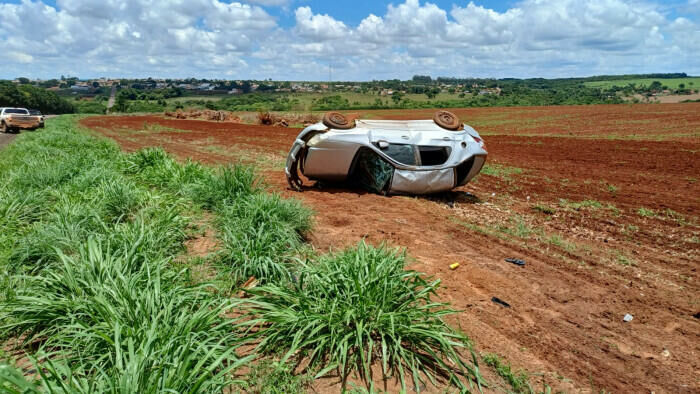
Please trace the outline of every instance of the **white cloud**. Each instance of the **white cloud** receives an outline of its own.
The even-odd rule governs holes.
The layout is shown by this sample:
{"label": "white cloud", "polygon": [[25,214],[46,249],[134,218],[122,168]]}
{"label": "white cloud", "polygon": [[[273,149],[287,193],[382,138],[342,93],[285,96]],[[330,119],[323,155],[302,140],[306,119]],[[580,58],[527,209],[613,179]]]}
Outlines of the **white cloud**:
{"label": "white cloud", "polygon": [[[432,3],[407,0],[401,4],[388,6],[384,16],[371,14],[340,37],[308,40],[308,44],[295,44],[297,49],[321,61],[331,62],[328,49],[343,48],[345,52],[362,56],[373,64],[372,72],[394,71],[395,76],[408,77],[413,73],[428,73],[444,75],[515,76],[565,76],[601,73],[619,73],[673,71],[700,72],[700,53],[689,51],[675,63],[663,55],[677,48],[696,48],[696,34],[700,26],[688,18],[673,22],[667,18],[659,5],[645,2],[632,3],[619,0],[524,0],[501,13],[470,2],[464,6],[454,6],[448,13]],[[403,64],[393,64],[386,58],[400,55]],[[306,7],[303,14],[307,20],[317,17]]]}
{"label": "white cloud", "polygon": [[[309,6],[298,7],[287,16],[273,17],[263,7],[287,7],[291,0],[242,0],[231,2],[220,0],[58,0],[56,8],[36,0],[24,0],[18,4],[0,4],[0,45],[8,55],[0,73],[0,77],[9,78],[21,75],[48,77],[64,74],[122,76],[165,76],[248,77],[290,79],[327,79],[329,64],[336,79],[408,78],[415,73],[451,76],[562,76],[616,73],[678,71],[700,74],[700,26],[693,10],[700,0],[690,0],[672,13],[666,5],[645,0],[522,0],[500,13],[471,1],[445,10],[430,2],[411,0],[388,5],[384,14],[369,14],[356,25],[349,25],[337,15],[315,13]],[[276,18],[292,18],[293,27],[281,28]]]}
{"label": "white cloud", "polygon": [[345,38],[350,34],[349,30],[344,23],[333,18],[328,15],[313,14],[310,7],[300,7],[295,10],[296,24],[296,32],[302,37],[313,40],[320,41]]}
{"label": "white cloud", "polygon": [[14,51],[10,51],[6,53],[6,56],[10,59],[22,64],[27,64],[32,62],[33,61],[33,57],[32,56],[22,52]]}

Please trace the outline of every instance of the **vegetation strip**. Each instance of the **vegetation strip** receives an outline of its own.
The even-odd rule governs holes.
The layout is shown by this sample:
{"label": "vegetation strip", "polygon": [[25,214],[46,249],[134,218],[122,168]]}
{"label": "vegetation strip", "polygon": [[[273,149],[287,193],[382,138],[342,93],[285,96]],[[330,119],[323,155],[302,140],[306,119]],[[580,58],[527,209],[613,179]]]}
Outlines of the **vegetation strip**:
{"label": "vegetation strip", "polygon": [[[442,316],[453,312],[444,305],[430,301],[439,283],[426,281],[418,273],[403,270],[406,256],[396,251],[362,245],[337,254],[315,257],[305,250],[302,234],[311,228],[311,212],[299,203],[267,192],[252,169],[241,165],[212,169],[193,162],[179,163],[159,149],[148,149],[129,154],[122,153],[114,143],[76,131],[74,118],[62,117],[48,121],[46,131],[21,134],[0,158],[0,314],[0,339],[17,347],[35,366],[29,369],[23,360],[9,359],[0,366],[0,390],[14,392],[218,392],[233,385],[246,386],[230,372],[257,357],[268,359],[281,351],[283,363],[292,356],[308,358],[320,377],[335,369],[344,378],[355,371],[372,388],[371,365],[379,365],[385,378],[398,377],[404,389],[406,372],[419,391],[426,381],[451,384],[464,389],[481,380],[469,340],[442,322]],[[231,276],[223,285],[193,282],[188,268],[172,262],[185,251],[184,244],[202,211],[213,211],[223,246],[212,261]],[[264,285],[250,291],[251,299],[230,299],[231,290],[252,275]],[[244,357],[240,346],[252,342],[258,345]]]}

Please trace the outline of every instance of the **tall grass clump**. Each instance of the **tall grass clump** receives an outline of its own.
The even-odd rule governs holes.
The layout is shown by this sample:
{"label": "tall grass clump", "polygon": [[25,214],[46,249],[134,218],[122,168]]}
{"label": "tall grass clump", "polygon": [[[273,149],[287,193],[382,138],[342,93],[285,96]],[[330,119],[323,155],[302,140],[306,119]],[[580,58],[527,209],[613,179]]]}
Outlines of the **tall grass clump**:
{"label": "tall grass clump", "polygon": [[193,200],[199,203],[206,209],[215,209],[219,207],[237,204],[242,200],[252,195],[262,192],[259,179],[251,167],[242,165],[234,165],[220,168],[216,173],[210,174],[192,188]]}
{"label": "tall grass clump", "polygon": [[290,280],[294,269],[295,255],[303,243],[302,234],[311,228],[311,211],[296,200],[286,200],[275,194],[258,193],[248,196],[234,204],[222,205],[219,209],[217,223],[220,229],[223,248],[219,258],[220,263],[232,272],[236,282],[243,281],[252,276],[263,282]]}
{"label": "tall grass clump", "polygon": [[[61,255],[59,263],[34,276],[26,276],[13,295],[0,305],[1,333],[23,338],[24,343],[38,344],[40,353],[69,367],[74,378],[88,379],[106,387],[119,388],[119,392],[219,392],[222,388],[234,383],[227,372],[244,362],[234,354],[238,341],[231,327],[231,320],[223,316],[229,310],[229,303],[217,298],[203,286],[187,286],[183,274],[168,268],[167,260],[147,261],[142,259],[135,246],[130,250],[113,250],[90,239],[76,257]],[[58,376],[57,384],[67,376]]]}
{"label": "tall grass clump", "polygon": [[195,162],[178,163],[160,148],[149,148],[127,155],[123,162],[125,171],[154,186],[161,187],[195,202],[200,208],[214,212],[217,216],[215,221],[222,246],[217,259],[221,267],[231,272],[233,281],[239,283],[254,275],[261,282],[286,280],[291,279],[294,256],[302,245],[302,234],[311,228],[311,212],[296,200],[283,199],[279,195],[267,193],[261,180],[251,167],[239,164],[229,165],[214,169],[206,168]]}
{"label": "tall grass clump", "polygon": [[146,148],[122,157],[121,165],[127,174],[134,175],[144,183],[174,192],[181,196],[186,196],[190,194],[190,189],[192,186],[208,176],[212,171],[195,162],[189,161],[183,164],[177,162],[161,148]]}
{"label": "tall grass clump", "polygon": [[124,164],[124,156],[114,143],[76,132],[71,118],[51,119],[45,132],[23,134],[11,145],[3,149],[0,167],[7,170],[0,173],[0,235],[0,268],[9,273],[40,270],[57,261],[59,253],[71,255],[90,237],[117,244],[136,241],[136,234],[149,234],[141,244],[152,259],[172,255],[182,250],[188,219],[182,214],[189,208],[182,198],[173,193],[150,189],[148,184],[128,174]]}
{"label": "tall grass clump", "polygon": [[384,247],[376,248],[363,243],[336,254],[323,256],[314,264],[305,265],[299,274],[298,280],[290,283],[273,283],[249,290],[251,297],[239,303],[249,314],[239,323],[240,327],[250,329],[249,339],[257,341],[260,350],[268,352],[284,351],[283,362],[294,356],[304,355],[311,366],[322,367],[317,378],[336,370],[344,383],[351,373],[356,372],[372,389],[374,380],[372,365],[381,366],[381,378],[398,378],[403,390],[407,390],[406,375],[410,376],[417,391],[427,379],[435,385],[440,378],[461,389],[468,389],[465,381],[480,380],[478,368],[467,359],[475,360],[468,338],[451,328],[443,321],[443,317],[454,312],[442,304],[431,299],[439,285],[438,281],[429,282],[416,272],[405,270],[406,257],[404,253]]}

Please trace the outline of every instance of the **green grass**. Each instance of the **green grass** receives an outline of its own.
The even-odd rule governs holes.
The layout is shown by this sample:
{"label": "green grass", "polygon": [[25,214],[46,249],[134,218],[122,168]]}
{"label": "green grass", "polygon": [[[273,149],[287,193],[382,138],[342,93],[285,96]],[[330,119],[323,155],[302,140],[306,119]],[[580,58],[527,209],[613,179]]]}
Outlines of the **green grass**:
{"label": "green grass", "polygon": [[242,282],[252,276],[262,282],[273,281],[285,281],[291,278],[297,252],[302,247],[303,233],[311,228],[311,212],[297,201],[283,199],[275,194],[255,194],[235,205],[219,207],[219,217],[217,221],[224,247],[219,257],[220,264],[226,269],[231,270],[235,282]]}
{"label": "green grass", "polygon": [[[271,284],[250,290],[251,298],[241,301],[240,305],[251,312],[240,323],[241,328],[255,328],[250,334],[250,340],[257,342],[262,352],[284,352],[282,363],[293,357],[305,358],[312,369],[320,370],[316,378],[336,370],[345,385],[347,376],[355,371],[366,383],[371,391],[375,377],[370,372],[372,364],[381,365],[383,378],[398,378],[403,390],[407,390],[407,374],[418,389],[427,379],[435,385],[439,379],[465,390],[473,379],[479,381],[478,368],[467,361],[471,351],[471,345],[467,337],[452,329],[444,322],[443,317],[454,312],[441,303],[431,300],[438,287],[439,281],[429,282],[416,272],[403,270],[407,259],[403,253],[383,247],[375,248],[362,243],[358,246],[332,255],[322,256],[318,261],[304,265],[296,280],[289,283]],[[470,379],[468,384],[461,379],[463,375]]]}
{"label": "green grass", "polygon": [[306,387],[313,381],[313,377],[308,374],[295,375],[290,366],[269,360],[262,360],[253,365],[250,371],[245,377],[244,381],[239,384],[240,389],[246,393],[275,394],[302,393],[306,391]]}
{"label": "green grass", "polygon": [[606,184],[605,187],[606,190],[611,193],[614,194],[618,191],[619,188],[616,186],[612,184]]}
{"label": "green grass", "polygon": [[564,199],[560,199],[559,205],[565,208],[568,208],[576,210],[580,210],[583,208],[587,208],[593,210],[601,209],[603,206],[599,201],[595,200],[583,200],[578,202],[574,202]]}
{"label": "green grass", "polygon": [[156,123],[144,122],[141,130],[139,131],[150,133],[163,133],[168,132],[172,133],[185,132],[189,132],[186,130],[184,130],[166,126]]}
{"label": "green grass", "polygon": [[222,94],[220,95],[196,95],[188,96],[174,97],[166,99],[166,102],[171,103],[182,103],[188,101],[217,101],[223,98],[230,97],[226,94]]}
{"label": "green grass", "polygon": [[578,248],[576,244],[568,241],[559,234],[553,234],[545,238],[545,241],[550,244],[558,247],[568,252],[572,253],[576,252]]}
{"label": "green grass", "polygon": [[618,250],[615,254],[615,262],[618,264],[625,266],[636,266],[637,264],[635,260],[627,256],[623,253],[619,251]]}
{"label": "green grass", "polygon": [[[686,78],[674,78],[664,79],[644,78],[632,79],[585,82],[584,85],[588,87],[609,88],[615,86],[622,87],[633,84],[639,87],[651,85],[654,81],[657,81],[671,89],[678,89],[680,84],[684,84],[686,89],[700,89],[700,77],[688,77]],[[689,84],[693,81],[693,85]]]}
{"label": "green grass", "polygon": [[[391,96],[382,96],[375,93],[367,93],[348,91],[342,91],[336,92],[331,91],[324,93],[282,93],[274,95],[298,101],[292,106],[291,110],[296,111],[311,111],[314,102],[326,97],[339,95],[346,100],[352,105],[369,106],[374,104],[377,99],[381,100],[383,105],[395,106]],[[196,102],[205,101],[217,101],[232,97],[228,95],[219,95],[215,96],[190,96],[170,98],[166,100],[170,106],[180,104],[194,108],[204,108],[204,106]],[[459,100],[459,93],[452,94],[445,92],[437,93],[436,97],[431,100],[424,94],[405,94],[403,99],[408,99],[415,102],[421,102]]]}
{"label": "green grass", "polygon": [[483,174],[494,176],[502,179],[507,181],[511,181],[515,175],[519,175],[523,173],[523,169],[517,167],[507,166],[493,163],[489,163],[485,164],[481,171],[482,175]]}
{"label": "green grass", "polygon": [[215,222],[223,248],[216,258],[220,268],[230,271],[233,283],[239,283],[254,275],[260,282],[289,279],[293,257],[302,246],[303,234],[311,228],[311,212],[295,200],[284,199],[277,195],[266,193],[261,180],[250,167],[239,165],[228,166],[211,171],[191,162],[181,165],[159,149],[148,149],[128,156],[128,169],[138,169],[143,180],[190,198],[202,207],[218,214]]}
{"label": "green grass", "polygon": [[637,214],[643,217],[654,217],[658,216],[657,212],[651,209],[641,207],[637,210]]}
{"label": "green grass", "polygon": [[503,362],[499,356],[495,354],[483,354],[483,359],[485,364],[493,368],[500,377],[502,377],[511,388],[513,393],[535,393],[529,383],[529,375],[524,371],[517,372],[512,370],[511,366],[507,363]]}
{"label": "green grass", "polygon": [[5,214],[0,221],[0,268],[4,280],[0,295],[0,338],[22,338],[20,346],[40,371],[38,387],[5,366],[0,372],[10,375],[16,388],[28,383],[20,392],[64,390],[68,392],[144,392],[176,391],[219,392],[236,381],[229,372],[246,361],[235,354],[239,339],[231,329],[231,319],[224,316],[231,304],[202,285],[191,285],[187,270],[176,269],[169,263],[184,250],[184,243],[190,231],[190,215],[197,215],[198,209],[190,195],[199,195],[196,188],[174,187],[179,180],[215,177],[215,173],[200,166],[173,164],[169,173],[157,173],[144,163],[170,159],[161,152],[141,152],[125,156],[113,142],[76,132],[73,118],[62,117],[49,121],[45,131],[20,135],[15,142],[5,149],[0,160],[0,210]]}
{"label": "green grass", "polygon": [[[130,250],[112,250],[94,241],[89,241],[75,257],[61,256],[59,263],[37,275],[22,278],[22,286],[2,305],[0,320],[8,322],[2,326],[3,331],[22,338],[25,343],[40,343],[40,354],[70,368],[74,376],[87,380],[99,392],[118,386],[131,392],[149,392],[158,386],[179,392],[191,391],[216,392],[233,383],[228,372],[248,361],[236,357],[237,338],[230,328],[231,321],[223,316],[230,306],[227,302],[216,297],[203,286],[188,286],[182,274],[169,268],[166,260],[148,261],[141,256],[136,245]],[[59,380],[55,377],[48,379],[49,384],[59,384]]]}

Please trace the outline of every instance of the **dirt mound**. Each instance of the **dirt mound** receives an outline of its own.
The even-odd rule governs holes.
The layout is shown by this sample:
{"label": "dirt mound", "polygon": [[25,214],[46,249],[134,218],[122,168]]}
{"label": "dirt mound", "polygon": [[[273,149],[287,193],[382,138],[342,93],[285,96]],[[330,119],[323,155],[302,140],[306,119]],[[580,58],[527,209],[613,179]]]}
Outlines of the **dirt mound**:
{"label": "dirt mound", "polygon": [[232,113],[227,111],[203,110],[183,110],[179,109],[174,112],[168,111],[164,112],[164,116],[179,119],[196,119],[212,121],[241,123],[240,117],[236,116]]}
{"label": "dirt mound", "polygon": [[301,126],[305,127],[320,121],[320,117],[313,114],[276,114],[268,112],[259,112],[257,116],[258,124],[280,127],[289,127],[290,125]]}

